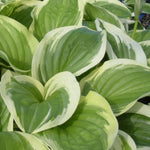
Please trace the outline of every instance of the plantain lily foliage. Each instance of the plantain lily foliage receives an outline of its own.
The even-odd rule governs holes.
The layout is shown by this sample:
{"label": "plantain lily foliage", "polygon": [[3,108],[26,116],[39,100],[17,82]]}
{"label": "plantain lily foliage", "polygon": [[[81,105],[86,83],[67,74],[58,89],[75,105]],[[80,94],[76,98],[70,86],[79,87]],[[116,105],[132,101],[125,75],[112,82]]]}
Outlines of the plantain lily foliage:
{"label": "plantain lily foliage", "polygon": [[13,131],[13,118],[8,110],[8,109],[3,100],[1,96],[0,97],[0,115],[1,113],[0,118],[0,132],[5,131]]}
{"label": "plantain lily foliage", "polygon": [[[23,0],[0,0],[0,105],[0,150],[103,150],[146,150],[150,149],[150,106],[139,102],[142,99],[146,104],[144,97],[150,97],[150,57],[149,30],[135,29],[128,24],[131,20],[131,15],[134,10],[134,5],[138,1],[126,0],[122,3],[117,0]],[[148,5],[143,2],[142,5],[145,11]],[[140,3],[138,7],[142,8]]]}
{"label": "plantain lily foliage", "polygon": [[[149,138],[150,134],[149,130],[150,130],[149,126],[150,122],[150,107],[149,105],[145,105],[139,102],[137,102],[133,107],[124,114],[118,117],[120,128],[124,130],[126,132],[133,138],[139,149],[142,148],[148,149],[149,145],[150,147]],[[142,130],[141,125],[143,126],[144,130]],[[144,138],[143,136],[144,134]]]}
{"label": "plantain lily foliage", "polygon": [[0,62],[2,65],[6,65],[7,64],[17,72],[26,73],[30,72],[31,65],[33,54],[39,42],[37,40],[26,28],[26,27],[14,20],[8,17],[1,15],[0,16],[0,36],[1,34],[0,41]]}
{"label": "plantain lily foliage", "polygon": [[133,140],[128,134],[123,131],[119,130],[119,131],[114,143],[113,144],[110,150],[117,150],[121,149],[128,150],[136,150],[137,149],[136,146],[135,142]]}
{"label": "plantain lily foliage", "polygon": [[20,22],[28,28],[29,28],[30,24],[31,25],[33,18],[31,17],[31,13],[34,8],[35,7],[41,3],[41,2],[37,0],[38,1],[34,0],[36,1],[30,0],[32,1],[28,0],[24,0],[20,1],[16,0],[11,2],[11,1],[6,3],[2,5],[0,14],[5,16],[9,16],[9,17],[14,19],[18,21],[19,22]]}
{"label": "plantain lily foliage", "polygon": [[73,73],[74,75],[78,76],[85,72],[100,62],[104,56],[106,49],[106,32],[104,31],[100,32],[91,30],[85,27],[70,26],[66,27],[58,28],[47,33],[45,37],[42,39],[37,48],[32,61],[32,69],[31,69],[33,78],[36,78],[43,83],[46,83],[48,79],[54,75],[59,72],[65,71],[69,71]]}

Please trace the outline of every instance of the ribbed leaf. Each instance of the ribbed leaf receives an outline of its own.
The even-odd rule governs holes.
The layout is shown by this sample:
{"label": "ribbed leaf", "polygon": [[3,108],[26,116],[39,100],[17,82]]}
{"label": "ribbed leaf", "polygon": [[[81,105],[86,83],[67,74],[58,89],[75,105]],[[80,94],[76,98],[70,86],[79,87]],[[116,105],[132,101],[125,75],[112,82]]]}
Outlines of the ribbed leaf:
{"label": "ribbed leaf", "polygon": [[120,130],[119,130],[118,134],[115,140],[115,141],[110,149],[111,150],[136,150],[136,146],[135,143],[131,137],[126,133]]}
{"label": "ribbed leaf", "polygon": [[13,129],[13,119],[10,114],[0,94],[0,132],[5,131],[12,131]]}
{"label": "ribbed leaf", "polygon": [[65,71],[69,71],[78,76],[85,72],[100,62],[104,56],[106,48],[106,35],[105,31],[101,32],[94,31],[89,29],[85,27],[69,26],[71,27],[64,27],[56,29],[48,33],[45,37],[40,43],[34,55],[32,63],[32,76],[37,79],[43,83],[46,83],[49,79],[51,77],[57,73],[60,72]]}
{"label": "ribbed leaf", "polygon": [[67,72],[63,72],[56,75],[50,79],[44,87],[42,86],[40,82],[31,77],[23,75],[21,76],[12,76],[9,71],[5,73],[2,79],[2,96],[9,110],[17,124],[19,128],[23,131],[29,132],[30,133],[37,132],[54,127],[63,123],[71,117],[77,107],[80,95],[80,89],[78,84],[75,78],[71,73]]}
{"label": "ribbed leaf", "polygon": [[105,97],[108,101],[112,108],[114,113],[117,115],[121,114],[130,108],[136,101],[138,99],[145,96],[150,94],[150,68],[140,64],[135,61],[126,59],[117,59],[115,60],[111,60],[104,63],[104,65],[99,68],[98,68],[82,79],[80,83],[82,91],[82,94],[85,95],[87,94],[89,90],[93,90],[98,92],[100,94]]}
{"label": "ribbed leaf", "polygon": [[147,63],[146,57],[144,52],[140,45],[135,41],[131,38],[124,32],[115,26],[109,23],[102,21],[99,22],[103,25],[101,25],[107,32],[107,39],[109,43],[107,47],[107,53],[110,59],[123,58],[127,58],[135,60],[141,63],[146,65]]}
{"label": "ribbed leaf", "polygon": [[21,23],[27,27],[29,27],[32,22],[31,12],[35,6],[41,3],[40,1],[30,0],[31,1],[27,0],[22,0],[18,1],[13,1],[6,3],[1,7],[0,14],[2,15],[9,16],[9,17],[14,19]]}
{"label": "ribbed leaf", "polygon": [[97,18],[99,18],[116,26],[124,31],[124,27],[123,25],[117,16],[113,14],[106,9],[102,7],[90,4],[91,3],[87,3],[85,8],[86,18],[87,16],[89,20],[93,21]]}
{"label": "ribbed leaf", "polygon": [[134,140],[137,145],[137,146],[142,147],[150,147],[150,106],[142,104],[143,103],[136,103],[129,111],[122,115],[118,117],[120,128],[121,129],[128,133]]}
{"label": "ribbed leaf", "polygon": [[92,1],[91,2],[93,1],[93,4],[104,8],[106,9],[117,16],[121,18],[126,18],[131,17],[131,13],[129,9],[122,3],[117,0],[92,0],[88,0],[89,2]]}
{"label": "ribbed leaf", "polygon": [[145,41],[139,42],[139,43],[142,47],[148,59],[149,57],[150,59],[150,40]]}
{"label": "ribbed leaf", "polygon": [[49,150],[47,146],[45,145],[39,140],[35,137],[26,133],[16,132],[0,132],[0,144],[1,148],[0,149],[3,150]]}
{"label": "ribbed leaf", "polygon": [[118,125],[115,117],[114,116],[110,107],[106,100],[100,95],[95,92],[90,92],[86,97],[82,97],[78,107],[76,111],[69,121],[68,121],[64,124],[60,126],[43,132],[38,134],[38,138],[39,137],[47,143],[52,149],[65,150],[108,150],[112,144],[116,136],[118,129]]}
{"label": "ribbed leaf", "polygon": [[81,25],[82,23],[83,13],[84,9],[84,5],[83,1],[79,0],[44,0],[41,5],[37,6],[32,14],[34,20],[31,26],[31,30],[40,41],[47,32],[56,28],[73,25]]}
{"label": "ribbed leaf", "polygon": [[[150,30],[146,29],[148,30],[137,30],[135,34],[134,39],[135,40],[138,42],[149,40],[150,40]],[[130,35],[132,35],[132,31],[131,31],[127,33],[129,34],[128,35],[132,36]]]}
{"label": "ribbed leaf", "polygon": [[147,58],[148,66],[150,66],[150,40],[145,41],[139,42],[139,43],[143,49],[145,53]]}
{"label": "ribbed leaf", "polygon": [[[16,71],[24,73],[30,72],[31,66],[32,57],[35,50],[38,44],[38,42],[30,32],[22,25],[16,21],[12,19],[5,16],[0,15],[0,58],[2,58],[4,60]],[[2,60],[1,63],[3,63]]]}
{"label": "ribbed leaf", "polygon": [[96,31],[96,29],[97,31],[96,26],[94,21],[87,21],[83,20],[82,25],[87,27],[91,29]]}

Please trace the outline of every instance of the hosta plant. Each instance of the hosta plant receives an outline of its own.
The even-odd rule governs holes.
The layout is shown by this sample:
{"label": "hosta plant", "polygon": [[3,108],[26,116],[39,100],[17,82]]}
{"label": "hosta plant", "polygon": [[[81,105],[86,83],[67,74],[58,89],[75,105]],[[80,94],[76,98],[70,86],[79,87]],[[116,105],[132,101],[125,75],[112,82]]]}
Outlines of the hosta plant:
{"label": "hosta plant", "polygon": [[[2,0],[0,3],[0,67],[1,71],[0,92],[0,149],[3,150],[70,150],[110,150],[146,150],[150,149],[150,106],[139,102],[150,95],[150,57],[149,30],[142,30],[137,26],[139,14],[145,6],[149,7],[145,2],[141,3],[137,0],[131,1],[127,0],[122,3],[117,0],[46,0],[42,1],[38,0]],[[131,19],[133,10],[135,13],[135,21]],[[136,22],[134,27],[129,26],[132,22]]]}

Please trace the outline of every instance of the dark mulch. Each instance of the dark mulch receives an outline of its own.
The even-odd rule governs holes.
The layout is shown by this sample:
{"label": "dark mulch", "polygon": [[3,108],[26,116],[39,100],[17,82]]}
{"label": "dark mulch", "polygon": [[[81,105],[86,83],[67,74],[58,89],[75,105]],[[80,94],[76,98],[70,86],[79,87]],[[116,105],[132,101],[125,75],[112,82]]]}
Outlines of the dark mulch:
{"label": "dark mulch", "polygon": [[139,18],[140,21],[144,28],[146,28],[146,29],[150,28],[150,14],[142,13]]}

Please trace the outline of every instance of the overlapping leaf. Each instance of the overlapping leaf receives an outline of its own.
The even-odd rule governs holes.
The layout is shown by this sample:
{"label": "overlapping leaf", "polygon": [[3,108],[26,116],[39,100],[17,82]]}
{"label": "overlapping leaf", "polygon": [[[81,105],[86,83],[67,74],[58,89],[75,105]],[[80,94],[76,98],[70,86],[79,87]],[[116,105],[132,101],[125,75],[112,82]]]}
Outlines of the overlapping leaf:
{"label": "overlapping leaf", "polygon": [[90,4],[91,3],[87,3],[85,8],[86,18],[88,18],[88,19],[93,21],[97,18],[99,18],[103,20],[112,24],[113,24],[119,28],[124,31],[124,27],[123,25],[117,16],[113,14],[106,9],[102,7]]}
{"label": "overlapping leaf", "polygon": [[32,135],[26,134],[28,133],[14,132],[0,132],[0,147],[1,145],[0,149],[3,150],[49,150],[49,148],[45,145],[38,139]]}
{"label": "overlapping leaf", "polygon": [[0,94],[0,132],[5,131],[12,131],[13,129],[13,119],[10,114]]}
{"label": "overlapping leaf", "polygon": [[145,53],[147,58],[148,66],[150,66],[150,40],[145,41],[139,42],[139,43],[143,49]]}
{"label": "overlapping leaf", "polygon": [[85,150],[108,150],[111,146],[116,136],[118,129],[118,125],[115,117],[114,116],[110,107],[106,100],[100,95],[95,92],[90,92],[86,97],[82,97],[78,107],[76,111],[70,120],[69,120],[64,124],[60,126],[43,132],[38,134],[38,138],[39,137],[47,143],[52,149],[67,150],[80,150],[78,149]]}
{"label": "overlapping leaf", "polygon": [[[38,42],[32,34],[22,25],[16,21],[12,19],[5,16],[0,15],[0,58],[2,59],[10,65],[14,70],[19,72],[24,73],[30,72],[31,66],[32,57],[35,50],[38,44]],[[0,62],[3,63],[3,61]]]}
{"label": "overlapping leaf", "polygon": [[[143,7],[142,8],[142,12],[146,13],[150,13],[150,4],[145,2],[147,1],[146,0],[142,0],[143,4],[142,2]],[[134,9],[135,0],[124,0],[124,3],[129,7],[133,9]]]}
{"label": "overlapping leaf", "polygon": [[[146,29],[148,30],[138,30],[135,32],[134,39],[135,40],[138,42],[149,40],[150,40],[150,30]],[[132,31],[128,32],[129,35],[131,36],[132,35]]]}
{"label": "overlapping leaf", "polygon": [[141,63],[146,65],[147,63],[146,57],[144,52],[140,45],[126,34],[126,33],[120,30],[120,29],[113,25],[109,23],[102,21],[100,21],[101,25],[107,32],[107,41],[108,39],[107,53],[110,59],[122,58],[126,58],[133,59]]}
{"label": "overlapping leaf", "polygon": [[112,108],[114,113],[117,115],[124,113],[127,110],[136,102],[136,100],[140,98],[150,94],[150,68],[135,61],[126,59],[118,59],[114,60],[111,60],[104,63],[104,65],[99,68],[98,68],[82,79],[80,83],[83,95],[87,94],[89,90],[93,90],[98,92],[100,94],[105,97],[108,101]]}
{"label": "overlapping leaf", "polygon": [[82,25],[87,27],[96,31],[96,29],[97,31],[96,26],[94,21],[87,21],[83,20]]}
{"label": "overlapping leaf", "polygon": [[11,76],[10,72],[6,72],[2,79],[2,97],[10,112],[17,124],[19,128],[23,131],[30,133],[37,132],[48,129],[63,123],[71,117],[77,107],[80,95],[80,89],[78,84],[75,78],[71,73],[67,72],[63,72],[58,74],[52,77],[46,84],[44,88],[41,83],[33,78],[25,75],[19,76]]}
{"label": "overlapping leaf", "polygon": [[131,137],[126,133],[120,130],[119,130],[118,134],[115,140],[115,141],[110,149],[111,150],[136,150],[136,146],[135,143]]}
{"label": "overlapping leaf", "polygon": [[148,3],[143,3],[143,11],[146,13],[150,14],[150,4]]}
{"label": "overlapping leaf", "polygon": [[40,1],[32,0],[21,0],[17,1],[11,1],[6,3],[2,6],[0,10],[0,14],[3,15],[8,16],[16,20],[21,23],[27,27],[29,27],[32,22],[31,12],[35,6],[41,3]]}
{"label": "overlapping leaf", "polygon": [[90,2],[94,4],[95,5],[102,7],[106,9],[117,16],[121,18],[126,18],[131,17],[131,13],[130,11],[124,4],[117,0],[88,0],[88,2]]}
{"label": "overlapping leaf", "polygon": [[43,83],[46,83],[49,79],[51,77],[57,73],[63,71],[69,71],[76,75],[76,76],[80,75],[88,70],[100,62],[104,56],[106,48],[106,35],[105,31],[101,32],[94,31],[89,29],[85,27],[69,26],[71,27],[64,27],[56,29],[48,33],[45,37],[40,43],[34,55],[32,63],[32,76],[37,79]]}
{"label": "overlapping leaf", "polygon": [[129,111],[122,115],[118,117],[120,128],[121,129],[128,133],[134,140],[138,147],[145,147],[150,148],[150,106],[142,104],[143,103],[136,103]]}
{"label": "overlapping leaf", "polygon": [[47,32],[56,28],[61,27],[73,25],[81,25],[83,16],[84,6],[84,1],[78,0],[44,0],[41,5],[37,6],[32,14],[34,20],[32,24],[30,29],[39,40],[41,40]]}

